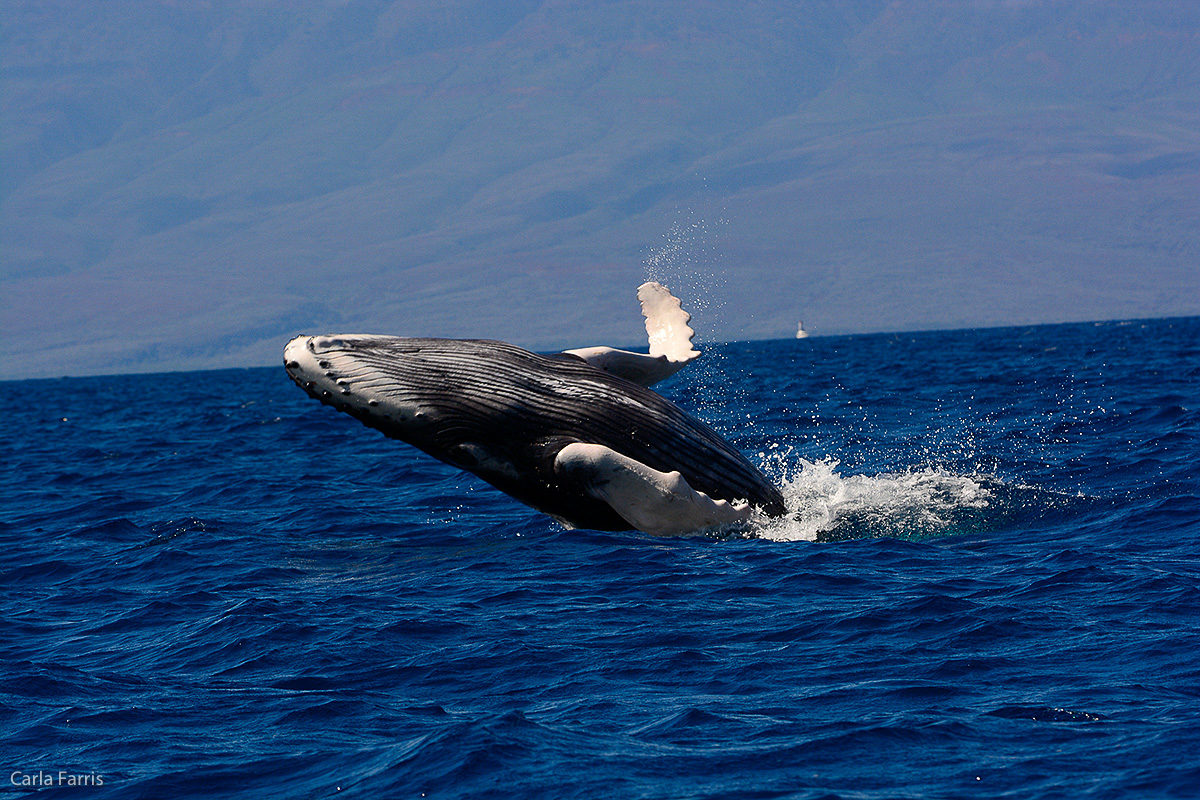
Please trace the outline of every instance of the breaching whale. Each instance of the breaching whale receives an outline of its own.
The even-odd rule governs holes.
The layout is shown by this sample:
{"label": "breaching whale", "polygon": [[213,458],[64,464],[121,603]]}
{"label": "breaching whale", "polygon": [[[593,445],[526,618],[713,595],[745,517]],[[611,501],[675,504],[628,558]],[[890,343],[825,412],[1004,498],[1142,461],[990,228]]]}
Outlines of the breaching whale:
{"label": "breaching whale", "polygon": [[284,357],[286,372],[308,395],[436,458],[468,472],[569,527],[676,535],[748,519],[755,508],[772,517],[785,513],[783,496],[765,475],[713,430],[649,388],[699,355],[691,346],[690,316],[664,286],[648,282],[638,289],[650,342],[649,355],[599,347],[541,355],[501,341],[361,335],[297,336],[286,345]]}

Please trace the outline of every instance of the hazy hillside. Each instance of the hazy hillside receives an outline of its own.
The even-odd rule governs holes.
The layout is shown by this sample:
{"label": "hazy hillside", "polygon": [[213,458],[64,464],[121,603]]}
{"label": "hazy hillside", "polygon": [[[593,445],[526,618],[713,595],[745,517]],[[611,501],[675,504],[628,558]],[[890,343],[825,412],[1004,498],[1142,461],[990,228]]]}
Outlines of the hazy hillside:
{"label": "hazy hillside", "polygon": [[9,341],[8,373],[16,376],[274,363],[286,338],[300,331],[345,330],[504,338],[537,347],[636,342],[639,326],[633,289],[650,272],[705,304],[696,321],[707,339],[787,336],[801,317],[817,333],[925,328],[1200,313],[1200,6],[1193,2],[663,2],[223,2],[37,2],[4,2],[0,324]]}

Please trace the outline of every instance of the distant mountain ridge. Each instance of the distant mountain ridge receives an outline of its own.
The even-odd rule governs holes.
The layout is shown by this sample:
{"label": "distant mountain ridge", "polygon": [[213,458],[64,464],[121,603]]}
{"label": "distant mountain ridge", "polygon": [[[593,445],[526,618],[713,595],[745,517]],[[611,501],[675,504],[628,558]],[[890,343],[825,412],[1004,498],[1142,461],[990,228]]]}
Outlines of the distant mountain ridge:
{"label": "distant mountain ridge", "polygon": [[1195,236],[1200,200],[1200,8],[1191,2],[632,2],[301,2],[286,5],[187,1],[110,3],[8,2],[0,40],[4,102],[0,221],[0,326],[20,336],[10,367],[22,376],[265,363],[292,333],[333,329],[502,338],[537,347],[636,342],[639,326],[633,288],[649,274],[705,306],[697,327],[709,339],[789,337],[802,316],[813,333],[935,328],[1200,313],[1200,253]]}

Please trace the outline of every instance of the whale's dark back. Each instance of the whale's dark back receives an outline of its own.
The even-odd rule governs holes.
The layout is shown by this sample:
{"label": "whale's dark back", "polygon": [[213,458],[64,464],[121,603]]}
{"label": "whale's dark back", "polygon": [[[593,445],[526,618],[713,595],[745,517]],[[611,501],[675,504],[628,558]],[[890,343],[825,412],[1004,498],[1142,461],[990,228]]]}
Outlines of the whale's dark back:
{"label": "whale's dark back", "polygon": [[[507,343],[483,340],[419,339],[391,337],[355,337],[338,350],[337,365],[345,373],[357,367],[356,377],[382,398],[378,409],[349,408],[337,395],[313,396],[358,418],[365,424],[447,462],[476,474],[517,499],[579,527],[617,530],[631,527],[607,506],[559,477],[552,468],[555,454],[571,441],[601,444],[665,473],[677,469],[692,487],[716,499],[743,500],[775,516],[785,512],[782,495],[763,473],[709,427],[648,388],[603,371],[571,355],[539,355]],[[420,416],[383,414],[388,407],[419,409]]]}

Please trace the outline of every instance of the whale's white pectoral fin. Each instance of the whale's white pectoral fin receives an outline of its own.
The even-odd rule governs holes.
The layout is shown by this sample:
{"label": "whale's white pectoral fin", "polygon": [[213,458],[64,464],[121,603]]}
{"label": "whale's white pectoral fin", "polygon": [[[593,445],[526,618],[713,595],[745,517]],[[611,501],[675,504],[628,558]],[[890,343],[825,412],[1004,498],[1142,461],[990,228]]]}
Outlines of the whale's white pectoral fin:
{"label": "whale's white pectoral fin", "polygon": [[656,356],[621,350],[609,347],[600,346],[568,350],[563,352],[579,357],[590,364],[607,372],[648,387],[679,371],[687,362],[672,362],[663,355]]}
{"label": "whale's white pectoral fin", "polygon": [[701,354],[691,347],[694,331],[689,325],[692,316],[682,309],[681,303],[667,288],[656,282],[646,282],[637,289],[649,341],[649,355],[602,346],[574,349],[563,352],[578,357],[598,368],[648,387],[674,374]]}
{"label": "whale's white pectoral fin", "polygon": [[689,325],[691,315],[683,310],[680,300],[673,296],[667,288],[656,282],[646,282],[639,287],[637,292],[645,322],[649,343],[649,351],[652,356],[663,355],[671,362],[679,362],[680,367],[701,354],[691,346],[695,332]]}
{"label": "whale's white pectoral fin", "polygon": [[590,495],[605,502],[634,528],[646,533],[658,535],[681,535],[748,519],[752,512],[747,504],[712,499],[707,494],[693,490],[678,471],[663,473],[603,445],[577,442],[566,446],[557,454],[554,464],[556,473],[580,482]]}

